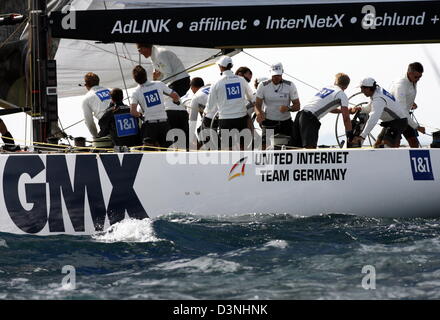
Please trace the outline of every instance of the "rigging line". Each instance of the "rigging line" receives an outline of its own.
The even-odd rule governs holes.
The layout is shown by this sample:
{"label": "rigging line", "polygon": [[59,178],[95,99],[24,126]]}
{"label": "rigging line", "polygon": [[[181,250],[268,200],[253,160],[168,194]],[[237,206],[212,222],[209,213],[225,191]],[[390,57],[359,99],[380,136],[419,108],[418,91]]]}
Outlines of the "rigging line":
{"label": "rigging line", "polygon": [[132,66],[135,66],[135,61],[133,60],[129,50],[127,47],[126,43],[123,43],[123,47],[122,45],[123,50],[123,52],[125,48],[125,52],[124,54],[128,55],[129,59],[128,60],[132,62]]}
{"label": "rigging line", "polygon": [[[118,49],[116,43],[114,43],[114,46],[118,62],[121,74],[121,75],[123,82],[126,94],[127,95],[129,104],[130,104],[130,100],[128,91],[126,81],[124,75],[122,66],[121,61],[119,55]],[[105,9],[106,10],[107,10],[107,6],[105,1],[103,2]]]}
{"label": "rigging line", "polygon": [[[58,131],[62,132],[64,135],[65,133],[65,129],[64,129],[60,118],[58,116],[58,121],[61,128],[62,129]],[[70,140],[71,139],[66,138],[68,139],[66,139],[69,144],[70,147],[72,147]]]}
{"label": "rigging line", "polygon": [[[122,65],[118,54],[118,62],[121,74],[121,75],[123,82],[126,94],[127,95],[129,104],[130,104],[130,100],[127,86],[123,71]],[[114,46],[117,53],[118,53],[118,50],[115,42]]]}
{"label": "rigging line", "polygon": [[62,132],[66,132],[64,131],[84,121],[84,119],[83,119],[81,120],[80,120],[71,125],[70,125],[65,128],[54,133],[54,135]]}
{"label": "rigging line", "polygon": [[5,39],[1,44],[0,42],[0,49],[4,47],[9,41],[19,30],[26,22],[27,24],[28,18],[27,18],[21,23],[20,24],[14,31],[13,31],[9,37]]}
{"label": "rigging line", "polygon": [[[286,75],[308,86],[318,91],[321,90],[317,88],[295,77],[285,72],[284,72]],[[271,65],[264,61],[254,56],[246,51],[241,51],[253,58],[270,67]]]}
{"label": "rigging line", "polygon": [[[115,53],[109,50],[107,50],[103,48],[101,48],[88,42],[86,42],[86,44],[95,48],[99,50],[107,53],[112,55],[116,55]],[[135,63],[136,61],[126,58],[128,57],[123,56],[119,57],[122,58],[132,62]]]}

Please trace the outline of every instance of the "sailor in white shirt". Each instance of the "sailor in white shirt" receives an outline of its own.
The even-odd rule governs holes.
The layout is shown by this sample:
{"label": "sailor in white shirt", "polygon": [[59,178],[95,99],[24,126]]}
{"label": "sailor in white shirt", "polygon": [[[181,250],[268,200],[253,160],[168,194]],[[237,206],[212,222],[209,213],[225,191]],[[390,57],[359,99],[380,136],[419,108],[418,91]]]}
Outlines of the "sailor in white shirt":
{"label": "sailor in white shirt", "polygon": [[298,112],[294,122],[293,131],[293,146],[298,147],[313,148],[317,148],[319,130],[321,125],[320,119],[330,112],[335,113],[342,113],[347,137],[350,142],[353,137],[352,127],[348,107],[348,99],[344,91],[349,86],[350,80],[349,76],[343,73],[339,73],[335,75],[335,80],[334,85],[325,87],[315,94],[313,98],[303,107],[302,111]]}
{"label": "sailor in white shirt", "polygon": [[[405,76],[393,82],[393,83],[390,89],[390,92],[396,99],[405,109],[408,113],[408,118],[412,119],[411,115],[413,110],[417,108],[417,104],[415,102],[417,91],[417,83],[422,76],[424,70],[422,64],[417,62],[409,64],[409,65]],[[417,138],[418,135],[417,130],[425,134],[425,128],[420,126],[414,128],[409,125],[405,130],[403,134],[406,139],[411,147],[415,148],[419,147],[419,142]]]}
{"label": "sailor in white shirt", "polygon": [[110,94],[110,90],[107,88],[99,86],[100,80],[97,74],[90,72],[84,76],[85,87],[88,91],[83,100],[82,105],[84,116],[85,123],[91,135],[95,138],[98,136],[98,131],[96,125],[94,121],[94,116],[98,121],[103,116],[111,101]]}
{"label": "sailor in white shirt", "polygon": [[300,110],[300,103],[297,89],[294,83],[283,79],[282,76],[284,71],[281,63],[278,63],[271,66],[270,72],[271,76],[271,79],[259,83],[256,94],[255,111],[257,116],[257,120],[262,128],[263,148],[265,148],[266,140],[266,128],[274,128],[274,134],[282,134],[292,137],[292,132],[293,124],[290,112],[294,112]]}
{"label": "sailor in white shirt", "polygon": [[[369,111],[370,116],[362,132],[359,136],[355,136],[352,141],[354,145],[362,143],[377,123],[379,119],[383,121],[380,125],[384,128],[377,138],[381,141],[388,147],[399,147],[402,132],[405,130],[408,125],[408,115],[400,104],[396,100],[396,98],[384,89],[378,86],[376,82],[373,78],[369,77],[362,80],[360,85],[362,93],[366,96],[371,98],[370,104],[366,107],[362,108],[363,111]],[[381,147],[377,143],[374,147]]]}
{"label": "sailor in white shirt", "polygon": [[[190,85],[190,89],[185,96],[181,97],[182,104],[186,109],[189,114],[189,143],[190,149],[197,149],[198,146],[197,141],[196,131],[198,116],[199,114],[202,115],[203,109],[205,106],[207,98],[207,93],[206,95],[206,99],[203,106],[199,106],[199,104],[200,96],[196,96],[200,89],[204,87],[204,82],[202,78],[198,77],[194,77],[191,81]],[[192,106],[196,105],[197,107]]]}
{"label": "sailor in white shirt", "polygon": [[[147,145],[165,148],[169,145],[166,140],[166,136],[169,129],[169,126],[164,104],[164,95],[169,96],[176,102],[180,102],[180,96],[162,82],[158,81],[147,81],[147,75],[145,69],[141,66],[136,66],[133,70],[133,78],[139,85],[132,94],[131,99],[131,114],[136,117],[141,117],[143,114],[144,123],[141,128],[141,132],[144,144]],[[142,113],[138,112],[138,105],[140,106]]]}
{"label": "sailor in white shirt", "polygon": [[[222,77],[215,83],[211,86],[206,109],[206,113],[209,114],[217,108],[219,115],[219,126],[221,130],[229,130],[236,129],[240,132],[245,129],[249,130],[249,135],[251,135],[250,131],[248,128],[248,116],[246,107],[248,103],[248,100],[252,100],[252,90],[246,80],[242,77],[234,74],[231,70],[232,66],[232,59],[228,56],[222,56],[217,63],[221,72]],[[240,143],[242,149],[244,148],[244,144]],[[225,139],[225,146],[228,144]]]}
{"label": "sailor in white shirt", "polygon": [[[181,97],[185,95],[190,88],[190,78],[182,62],[175,53],[165,48],[149,44],[137,43],[138,52],[147,58],[151,58],[154,70],[153,75],[153,80],[162,81],[178,94]],[[182,129],[187,139],[187,145],[188,143],[189,130],[188,123],[188,113],[182,105],[175,104],[172,100],[165,97],[165,108],[168,117],[168,121],[171,129]]]}
{"label": "sailor in white shirt", "polygon": [[190,87],[190,78],[182,62],[175,53],[165,48],[149,44],[139,43],[137,44],[138,52],[146,58],[151,58],[154,67],[153,80],[158,80],[164,82],[180,96],[184,96]]}

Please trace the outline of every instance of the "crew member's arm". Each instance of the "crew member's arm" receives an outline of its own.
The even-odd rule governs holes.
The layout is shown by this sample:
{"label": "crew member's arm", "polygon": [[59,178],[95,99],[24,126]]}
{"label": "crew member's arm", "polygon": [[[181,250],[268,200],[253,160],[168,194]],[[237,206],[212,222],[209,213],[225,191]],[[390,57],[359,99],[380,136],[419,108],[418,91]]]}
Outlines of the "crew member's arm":
{"label": "crew member's arm", "polygon": [[169,96],[170,96],[175,104],[179,105],[180,103],[180,96],[174,91],[171,92]]}
{"label": "crew member's arm", "polygon": [[217,84],[213,84],[215,85],[212,85],[209,93],[207,103],[204,112],[205,116],[206,114],[215,113],[213,112],[217,110],[217,101],[216,96],[217,88]]}
{"label": "crew member's arm", "polygon": [[197,149],[197,139],[195,131],[196,131],[197,123],[199,108],[198,103],[198,99],[194,96],[192,100],[191,100],[189,116],[189,143],[190,149],[195,150]]}
{"label": "crew member's arm", "polygon": [[265,114],[263,110],[262,109],[263,99],[258,97],[256,97],[256,100],[254,108],[255,108],[256,118],[257,122],[260,123],[265,120]]}
{"label": "crew member's arm", "polygon": [[130,111],[131,115],[132,115],[137,118],[141,117],[143,115],[139,112],[138,112],[137,108],[139,101],[137,98],[136,92],[132,95],[131,100],[132,102],[130,106]]}
{"label": "crew member's arm", "polygon": [[174,73],[176,72],[172,70],[171,65],[172,65],[171,60],[177,58],[172,56],[173,54],[172,52],[166,51],[161,51],[157,57],[155,62],[154,69],[155,67],[156,79],[154,80],[164,81],[165,79],[168,84],[168,78],[172,76],[173,76],[173,71]]}
{"label": "crew member's arm", "polygon": [[97,129],[93,118],[93,114],[91,109],[88,103],[87,99],[83,101],[82,107],[84,116],[84,120],[87,127],[89,131],[93,138],[96,138],[98,135]]}
{"label": "crew member's arm", "polygon": [[364,140],[372,130],[379,120],[382,114],[385,107],[385,102],[381,99],[380,98],[372,101],[370,105],[371,107],[371,113],[369,118],[365,126],[363,131],[360,135],[353,138],[353,144],[355,144]]}
{"label": "crew member's arm", "polygon": [[342,114],[344,125],[346,131],[346,135],[349,140],[349,141],[353,139],[353,134],[351,121],[350,117],[350,113],[348,107],[349,103],[348,98],[345,93],[344,91],[340,91],[337,95],[337,98],[340,99],[340,103],[341,107],[340,110]]}
{"label": "crew member's arm", "polygon": [[265,120],[265,114],[262,108],[264,96],[264,85],[262,81],[258,86],[257,89],[255,101],[255,107],[254,105],[256,115],[256,119],[258,123],[260,123]]}
{"label": "crew member's arm", "polygon": [[131,104],[130,107],[130,111],[131,115],[132,115],[137,118],[141,117],[142,115],[141,113],[137,111],[137,104]]}
{"label": "crew member's arm", "polygon": [[415,130],[417,130],[422,133],[425,134],[425,127],[420,126],[411,116],[408,112],[408,116],[407,118],[409,126],[410,126]]}
{"label": "crew member's arm", "polygon": [[286,112],[290,111],[291,112],[295,112],[300,110],[300,102],[298,94],[296,87],[292,82],[291,85],[289,92],[290,97],[292,104],[289,108],[289,106],[280,106],[279,110],[281,111],[279,112]]}

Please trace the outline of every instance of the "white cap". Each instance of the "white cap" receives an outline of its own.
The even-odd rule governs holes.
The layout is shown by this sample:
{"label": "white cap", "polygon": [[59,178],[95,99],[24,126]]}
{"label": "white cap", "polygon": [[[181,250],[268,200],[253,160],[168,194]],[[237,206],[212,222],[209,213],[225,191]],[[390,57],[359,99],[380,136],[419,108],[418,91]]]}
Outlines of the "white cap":
{"label": "white cap", "polygon": [[283,67],[281,63],[277,63],[272,65],[271,66],[270,72],[271,76],[278,75],[282,75],[283,73]]}
{"label": "white cap", "polygon": [[364,78],[360,83],[360,87],[364,86],[365,87],[374,87],[376,83],[376,81],[371,77],[366,77],[368,78]]}
{"label": "white cap", "polygon": [[223,67],[227,67],[230,64],[232,64],[232,58],[228,56],[225,55],[225,56],[220,57],[218,61],[217,62],[218,65]]}

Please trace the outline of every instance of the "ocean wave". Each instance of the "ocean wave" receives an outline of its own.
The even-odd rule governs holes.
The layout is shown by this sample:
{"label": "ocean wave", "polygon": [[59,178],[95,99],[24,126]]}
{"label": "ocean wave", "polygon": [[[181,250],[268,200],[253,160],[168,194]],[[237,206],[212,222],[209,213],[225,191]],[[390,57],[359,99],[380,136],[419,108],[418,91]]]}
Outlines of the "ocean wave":
{"label": "ocean wave", "polygon": [[236,272],[243,268],[239,263],[219,258],[214,255],[204,256],[193,259],[179,259],[174,261],[162,263],[155,267],[161,270],[178,271],[189,273],[200,273],[198,272],[207,273],[217,272],[224,273],[231,273]]}
{"label": "ocean wave", "polygon": [[153,226],[153,221],[150,219],[137,220],[135,219],[126,219],[113,225],[106,230],[92,235],[93,239],[99,242],[111,243],[118,242],[138,242],[142,243],[147,242],[153,242],[164,241],[156,237]]}

